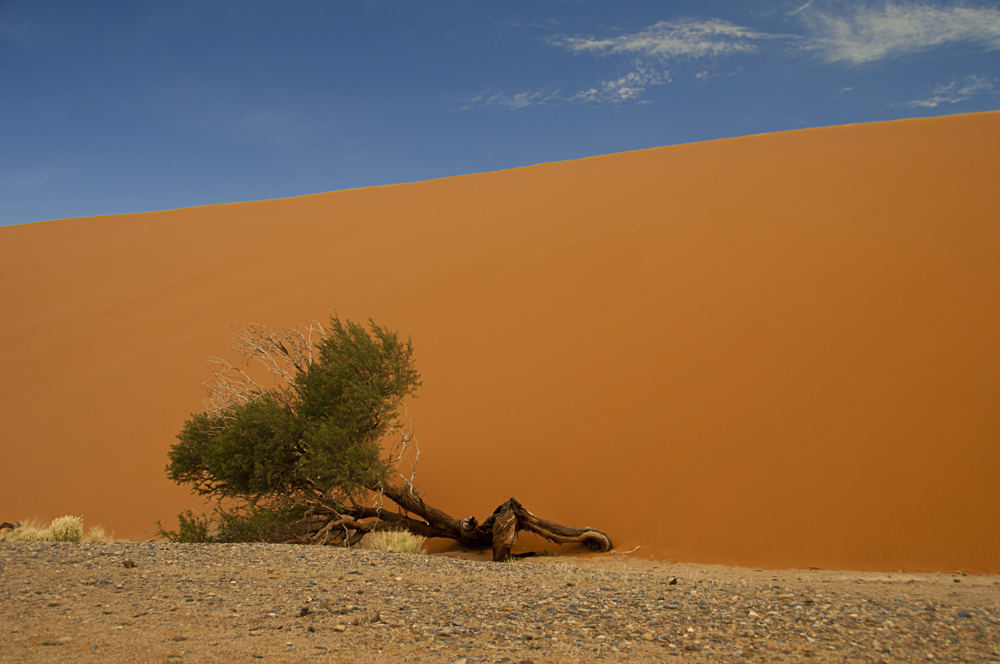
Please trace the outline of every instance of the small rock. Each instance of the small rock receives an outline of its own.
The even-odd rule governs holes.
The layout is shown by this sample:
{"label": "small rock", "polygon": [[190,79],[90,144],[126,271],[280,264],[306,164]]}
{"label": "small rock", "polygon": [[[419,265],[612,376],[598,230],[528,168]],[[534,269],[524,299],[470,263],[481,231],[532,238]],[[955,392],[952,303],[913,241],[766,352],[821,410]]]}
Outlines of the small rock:
{"label": "small rock", "polygon": [[655,637],[654,636],[651,632],[647,632],[643,634],[643,639],[647,641],[653,641]]}
{"label": "small rock", "polygon": [[187,639],[186,637],[182,636],[176,636],[171,638],[171,640],[177,642],[186,641]]}
{"label": "small rock", "polygon": [[346,627],[346,626],[342,624],[338,624],[333,626],[333,631],[338,632],[345,632],[347,628]]}
{"label": "small rock", "polygon": [[131,568],[135,568],[137,565],[135,561],[130,559],[126,559],[122,561],[122,563],[123,567],[131,569]]}
{"label": "small rock", "polygon": [[41,645],[46,646],[59,646],[64,644],[60,641],[56,640],[44,640]]}
{"label": "small rock", "polygon": [[299,617],[303,617],[309,614],[310,610],[308,606],[304,606],[299,608]]}
{"label": "small rock", "polygon": [[695,652],[701,650],[701,645],[699,644],[687,644],[683,647],[687,651],[691,651]]}
{"label": "small rock", "polygon": [[963,610],[958,611],[957,616],[963,618],[971,618],[972,616],[971,612],[967,610],[963,609]]}

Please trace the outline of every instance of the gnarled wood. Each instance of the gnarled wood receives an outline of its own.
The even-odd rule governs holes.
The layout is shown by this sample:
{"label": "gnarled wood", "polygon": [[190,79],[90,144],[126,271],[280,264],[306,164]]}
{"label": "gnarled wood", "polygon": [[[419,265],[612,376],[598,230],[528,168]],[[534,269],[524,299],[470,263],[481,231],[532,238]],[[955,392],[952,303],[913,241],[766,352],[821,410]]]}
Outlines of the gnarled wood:
{"label": "gnarled wood", "polygon": [[607,534],[597,529],[569,527],[537,517],[513,498],[500,505],[481,525],[474,516],[459,520],[427,504],[415,493],[399,487],[382,487],[379,492],[398,506],[399,511],[391,511],[383,507],[355,506],[338,511],[328,507],[323,515],[313,515],[301,523],[312,526],[308,534],[294,541],[319,544],[352,546],[367,532],[386,529],[403,529],[424,537],[452,539],[469,548],[483,549],[492,548],[494,562],[503,562],[511,558],[511,550],[516,543],[518,531],[532,532],[556,544],[583,544],[593,551],[611,551],[613,542]]}
{"label": "gnarled wood", "polygon": [[493,540],[492,545],[494,562],[502,562],[510,559],[510,551],[516,542],[518,529],[518,519],[511,505],[511,500],[499,507],[492,516],[492,530]]}
{"label": "gnarled wood", "polygon": [[581,528],[568,527],[539,518],[520,505],[515,499],[511,498],[510,502],[518,520],[519,528],[536,534],[548,540],[558,544],[581,543],[586,545],[591,551],[600,552],[606,552],[612,550],[612,542],[609,536],[601,531],[589,527]]}

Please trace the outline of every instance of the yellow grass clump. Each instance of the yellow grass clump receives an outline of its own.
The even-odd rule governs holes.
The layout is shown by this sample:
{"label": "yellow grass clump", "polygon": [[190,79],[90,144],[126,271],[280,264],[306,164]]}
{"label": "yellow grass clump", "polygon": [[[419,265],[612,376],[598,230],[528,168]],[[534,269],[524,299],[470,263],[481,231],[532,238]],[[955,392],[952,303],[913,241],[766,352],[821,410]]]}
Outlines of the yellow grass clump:
{"label": "yellow grass clump", "polygon": [[12,542],[21,541],[28,542],[45,541],[49,541],[48,527],[43,527],[36,519],[27,519],[24,523],[19,525],[12,531],[8,531],[4,539]]}
{"label": "yellow grass clump", "polygon": [[48,526],[44,526],[35,519],[27,519],[12,530],[0,532],[0,538],[9,542],[64,542],[105,543],[114,541],[113,534],[109,534],[101,525],[93,527],[84,535],[83,517],[67,515],[52,520]]}
{"label": "yellow grass clump", "polygon": [[426,554],[425,546],[426,538],[406,531],[378,531],[371,534],[370,543],[373,550],[388,551],[404,553]]}
{"label": "yellow grass clump", "polygon": [[66,515],[52,520],[48,529],[51,541],[66,542],[79,542],[83,536],[83,521],[82,517]]}
{"label": "yellow grass clump", "polygon": [[114,537],[113,533],[108,533],[102,526],[98,525],[91,528],[83,539],[83,543],[109,543],[114,541]]}

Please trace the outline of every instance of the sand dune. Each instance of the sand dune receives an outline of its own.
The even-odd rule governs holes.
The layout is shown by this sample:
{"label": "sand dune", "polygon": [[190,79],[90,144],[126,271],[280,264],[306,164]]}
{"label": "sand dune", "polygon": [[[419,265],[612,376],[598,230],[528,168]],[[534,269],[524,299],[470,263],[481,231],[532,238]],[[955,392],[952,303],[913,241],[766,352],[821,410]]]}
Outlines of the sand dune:
{"label": "sand dune", "polygon": [[428,500],[457,516],[484,515],[511,495],[547,519],[609,530],[619,548],[680,562],[907,571],[954,570],[1000,573],[1000,207],[1000,112],[808,130],[670,147],[442,180],[278,200],[0,228],[0,440],[3,444],[0,520],[76,513],[134,539],[152,536],[154,522],[200,503],[164,477],[165,454],[185,417],[200,408],[207,357],[226,353],[228,327],[250,321],[287,326],[337,312],[353,320],[372,318],[412,336],[425,384],[411,409],[423,449],[419,480]]}

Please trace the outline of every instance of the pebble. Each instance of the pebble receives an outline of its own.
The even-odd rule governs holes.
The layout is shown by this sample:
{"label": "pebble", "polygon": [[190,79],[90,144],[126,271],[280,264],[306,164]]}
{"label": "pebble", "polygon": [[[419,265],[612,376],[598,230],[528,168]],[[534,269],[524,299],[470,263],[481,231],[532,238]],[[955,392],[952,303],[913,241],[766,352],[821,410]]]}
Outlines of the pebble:
{"label": "pebble", "polygon": [[[648,661],[852,662],[857,661],[1000,661],[1000,614],[993,577],[966,576],[958,588],[944,575],[903,576],[791,570],[780,572],[683,565],[632,565],[620,559],[587,559],[571,564],[555,559],[501,565],[442,557],[279,545],[186,545],[122,542],[102,545],[0,545],[0,650],[13,661],[44,661],[33,647],[67,645],[65,656],[100,642],[101,657],[109,661],[135,661],[162,650],[164,641],[184,642],[183,661],[199,661],[209,653],[224,652],[232,659],[300,662],[310,654],[344,660],[363,650],[376,661],[420,661],[472,664],[537,662]],[[142,573],[124,567],[122,560],[133,560]],[[179,661],[181,654],[160,654],[161,658]]]}

